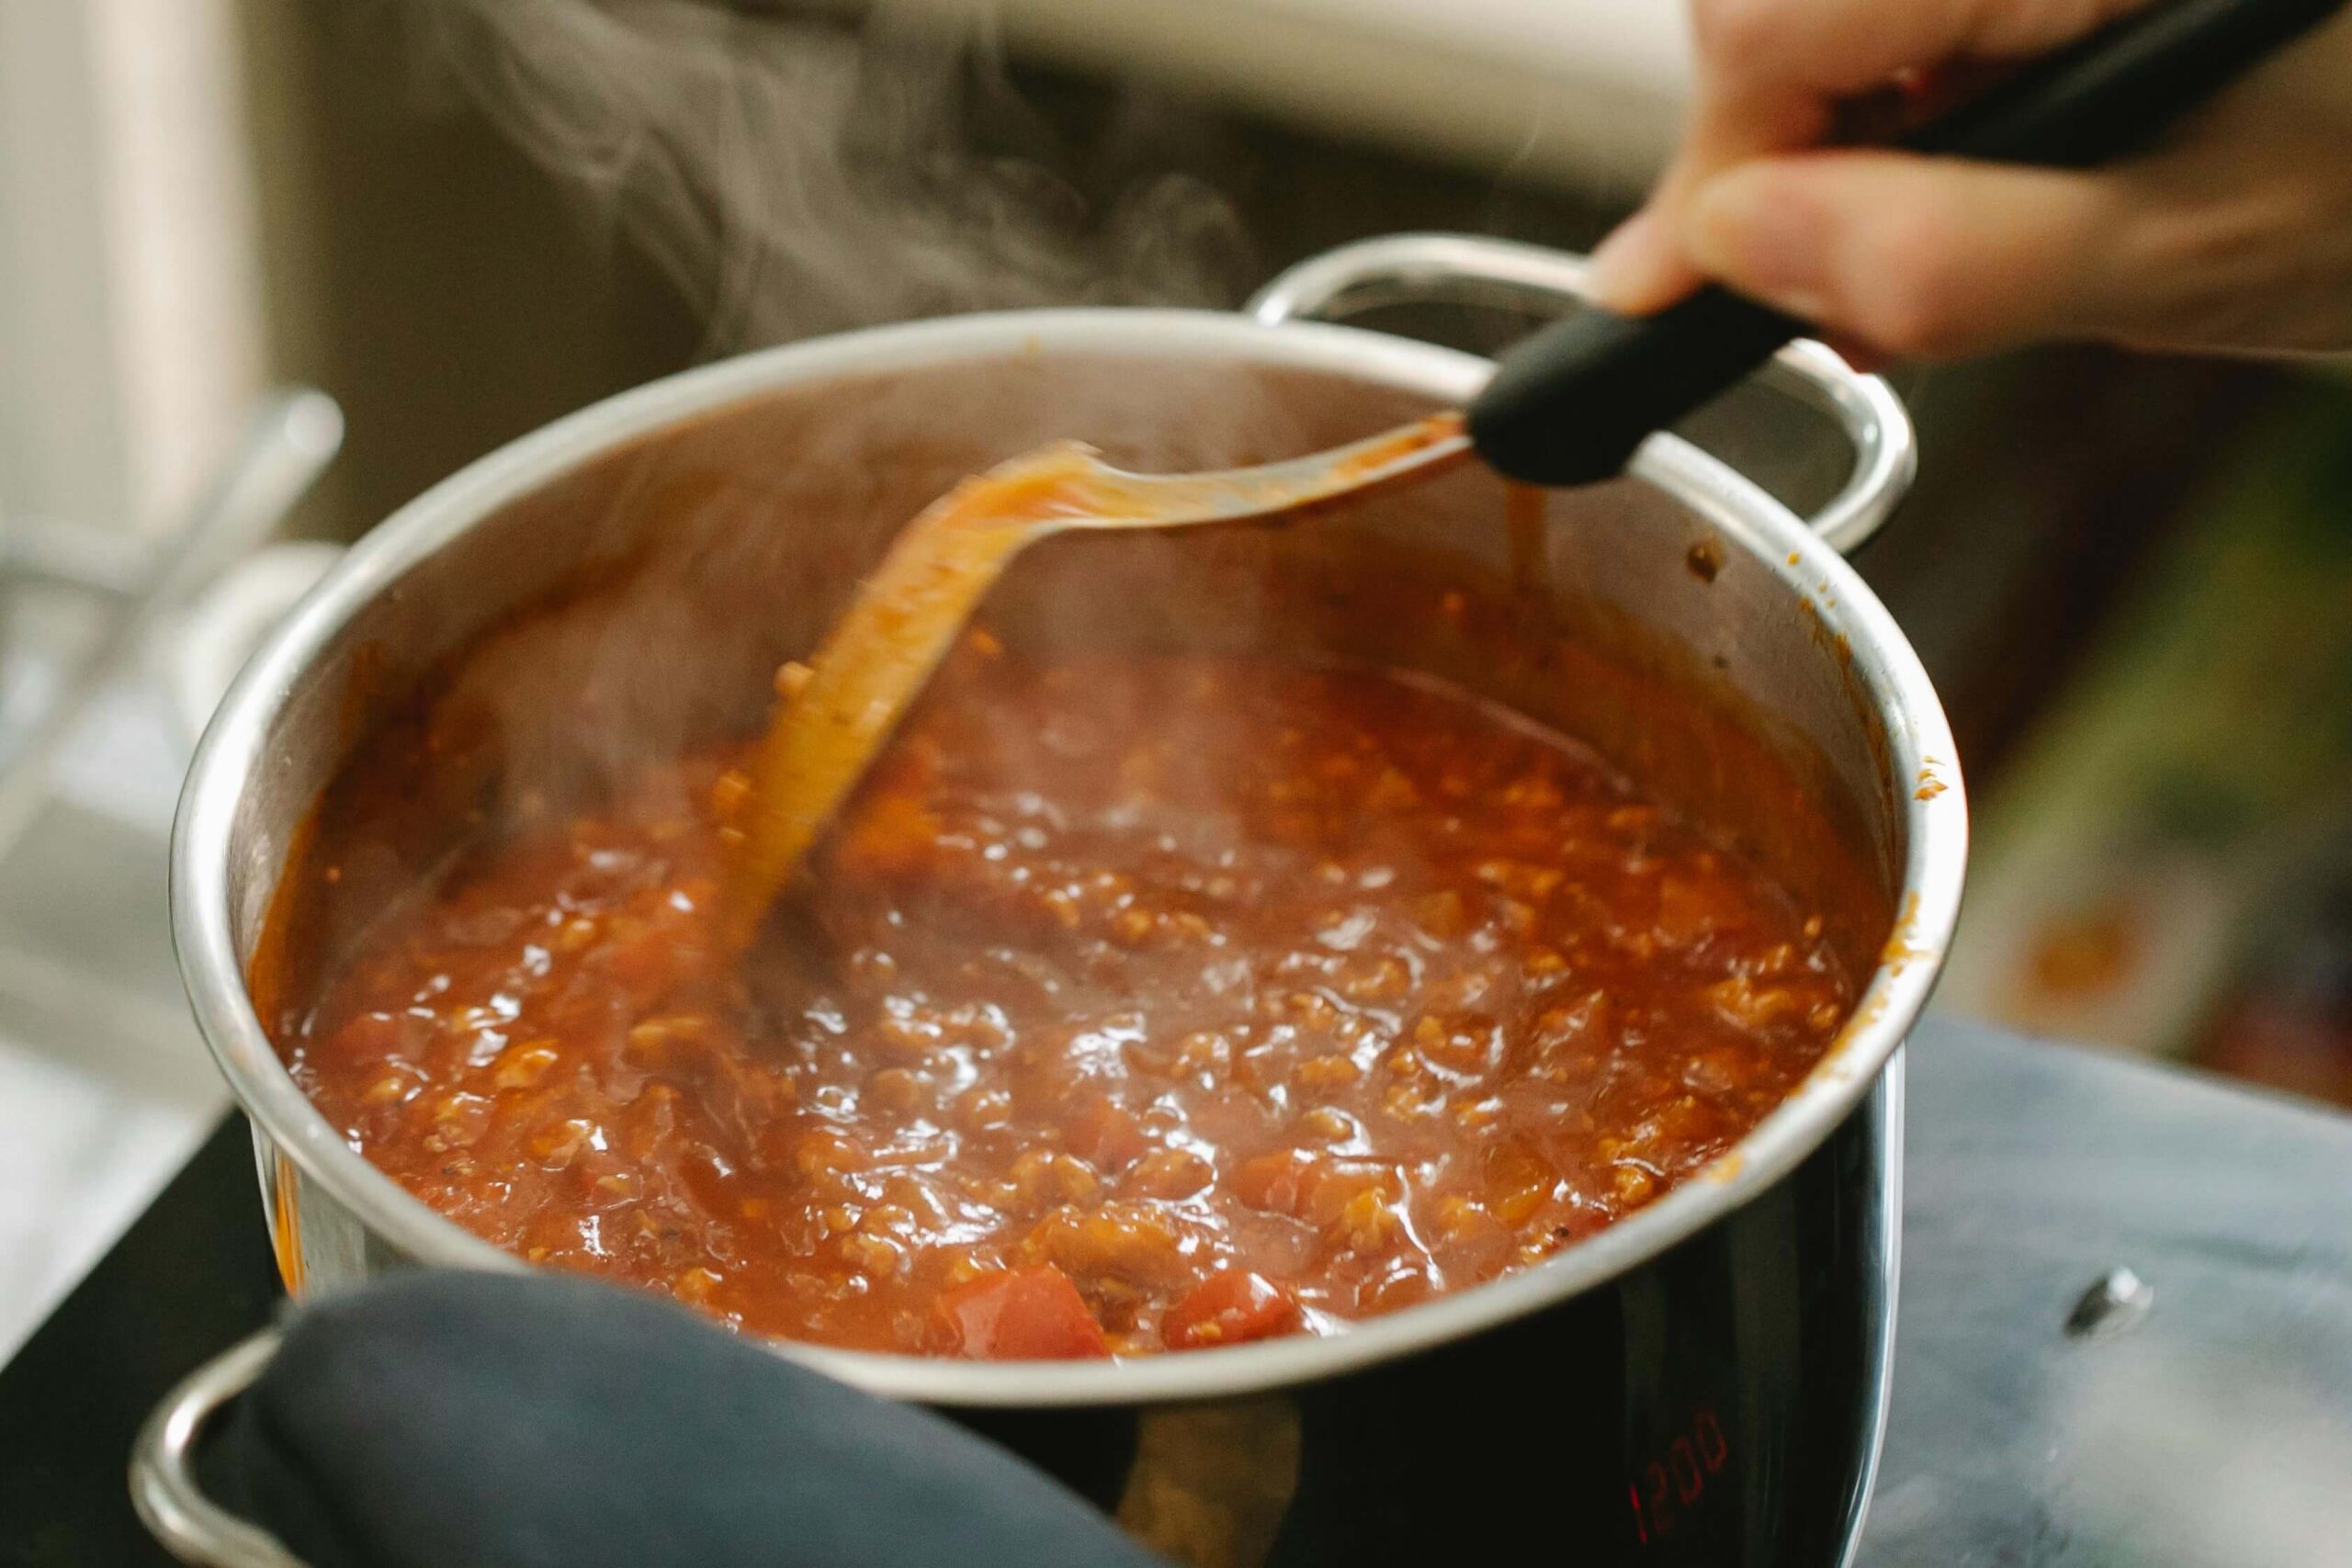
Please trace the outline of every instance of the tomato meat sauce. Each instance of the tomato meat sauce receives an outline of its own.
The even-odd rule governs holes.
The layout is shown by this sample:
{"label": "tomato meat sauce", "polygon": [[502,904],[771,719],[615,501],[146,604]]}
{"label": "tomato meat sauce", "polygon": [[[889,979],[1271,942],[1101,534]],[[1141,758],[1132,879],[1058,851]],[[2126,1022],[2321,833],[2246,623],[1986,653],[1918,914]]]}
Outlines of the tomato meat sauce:
{"label": "tomato meat sauce", "polygon": [[[717,935],[718,895],[746,807],[748,747],[717,749],[650,769],[591,816],[519,822],[387,908],[273,1030],[295,1077],[355,1148],[453,1221],[529,1259],[660,1289],[749,1331],[869,1350],[1051,1359],[1204,1348],[1337,1328],[1531,1266],[1644,1204],[1739,1139],[1819,1060],[1855,994],[1815,915],[1577,745],[1442,684],[1380,671],[1210,655],[1026,660],[975,636],[957,652],[741,956]],[[335,877],[332,845],[300,874]]]}

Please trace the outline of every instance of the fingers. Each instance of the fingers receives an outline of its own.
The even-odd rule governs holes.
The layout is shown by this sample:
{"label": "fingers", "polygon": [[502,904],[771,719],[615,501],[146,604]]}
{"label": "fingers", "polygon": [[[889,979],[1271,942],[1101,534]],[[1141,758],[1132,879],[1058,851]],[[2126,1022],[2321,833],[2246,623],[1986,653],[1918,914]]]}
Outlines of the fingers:
{"label": "fingers", "polygon": [[1689,198],[1675,237],[1697,266],[1736,290],[1897,357],[1941,357],[1982,351],[2032,336],[2117,330],[2120,301],[2109,297],[2118,249],[2133,238],[2113,181],[2095,176],[1863,152],[1826,152],[1749,161],[1704,185]]}
{"label": "fingers", "polygon": [[1689,257],[1667,214],[1669,204],[1659,195],[1602,241],[1592,254],[1592,291],[1596,300],[1623,314],[1643,315],[1659,310],[1696,288],[1704,276]]}
{"label": "fingers", "polygon": [[1832,100],[1812,93],[1783,95],[1770,103],[1711,93],[1702,88],[1689,114],[1680,147],[1644,209],[1606,240],[1594,253],[1596,298],[1620,311],[1642,315],[1663,306],[1696,287],[1702,275],[1681,243],[1679,229],[1690,194],[1702,183],[1744,159],[1765,152],[1804,146],[1817,140],[1827,122]]}
{"label": "fingers", "polygon": [[1883,85],[1903,73],[1957,58],[2002,59],[2043,53],[2144,4],[2144,0],[1692,0],[1693,38],[1702,94],[1725,99],[1804,93],[1832,97],[1847,97]]}
{"label": "fingers", "polygon": [[1612,236],[1597,255],[1596,288],[1601,300],[1621,310],[1645,314],[1694,288],[1701,270],[1675,240],[1691,195],[1724,171],[1747,159],[1815,144],[1825,137],[1839,102],[1955,60],[2017,57],[2044,52],[2143,4],[2145,0],[1692,0],[1695,89],[1680,147],[1645,209],[1665,215]]}
{"label": "fingers", "polygon": [[2143,346],[2329,351],[2352,344],[2352,185],[2311,141],[2289,137],[2267,147],[2253,165],[2199,143],[2104,171],[2052,171],[1864,151],[1815,152],[1748,160],[1693,191],[1670,235],[1693,267],[1882,357],[1937,359],[1986,352],[2035,339],[2100,338]]}

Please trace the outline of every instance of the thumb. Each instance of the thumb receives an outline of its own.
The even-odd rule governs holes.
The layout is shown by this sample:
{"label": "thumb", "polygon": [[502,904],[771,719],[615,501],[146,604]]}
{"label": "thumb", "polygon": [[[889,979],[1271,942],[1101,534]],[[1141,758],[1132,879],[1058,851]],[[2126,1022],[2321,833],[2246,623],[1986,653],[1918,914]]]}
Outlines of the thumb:
{"label": "thumb", "polygon": [[2128,214],[2099,176],[1878,152],[1830,152],[1758,159],[1739,164],[1699,186],[1681,209],[1679,239],[1698,266],[1731,288],[1895,357],[1940,358],[1986,351],[2033,337],[2103,333],[2118,330],[2115,264]]}

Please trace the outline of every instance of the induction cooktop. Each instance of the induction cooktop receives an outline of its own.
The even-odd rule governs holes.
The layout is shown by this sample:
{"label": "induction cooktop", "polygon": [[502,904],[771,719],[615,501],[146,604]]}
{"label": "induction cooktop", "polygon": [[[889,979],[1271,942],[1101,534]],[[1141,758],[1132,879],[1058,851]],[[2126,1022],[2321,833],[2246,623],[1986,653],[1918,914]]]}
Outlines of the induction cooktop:
{"label": "induction cooktop", "polygon": [[[2185,1076],[1931,1020],[1908,1047],[1900,1300],[1883,1453],[1854,1562],[1863,1568],[2203,1568],[2352,1564],[2352,1118]],[[1510,1375],[1543,1380],[1544,1418],[1490,1432],[1437,1431],[1419,1455],[1464,1489],[1443,1495],[1454,1518],[1498,1508],[1525,1529],[1517,1559],[1683,1563],[1834,1562],[1860,1495],[1851,1435],[1873,1412],[1868,1331],[1850,1314],[1867,1297],[1820,1270],[1870,1266],[1870,1249],[1803,1241],[1783,1229],[1778,1240],[1662,1258],[1657,1284],[1593,1311],[1589,1330],[1620,1355],[1570,1349]],[[179,1376],[266,1320],[277,1293],[254,1194],[250,1138],[232,1118],[0,1376],[0,1565],[167,1562],[130,1514],[122,1467],[139,1421]],[[1306,1562],[1317,1516],[1405,1472],[1410,1455],[1365,1451],[1335,1404],[1325,1458],[1303,1463],[1284,1549]],[[1729,1270],[1790,1279],[1826,1314],[1727,1307]],[[1385,1512],[1397,1546],[1466,1561],[1434,1511],[1399,1505]],[[1871,1145],[1859,1125],[1828,1146],[1865,1160]],[[1793,1350],[1751,1355],[1757,1335],[1795,1339]],[[1467,1480],[1480,1450],[1510,1468]],[[1830,1190],[1861,1193],[1869,1184],[1830,1169]],[[1810,1560],[1759,1555],[1820,1544]]]}

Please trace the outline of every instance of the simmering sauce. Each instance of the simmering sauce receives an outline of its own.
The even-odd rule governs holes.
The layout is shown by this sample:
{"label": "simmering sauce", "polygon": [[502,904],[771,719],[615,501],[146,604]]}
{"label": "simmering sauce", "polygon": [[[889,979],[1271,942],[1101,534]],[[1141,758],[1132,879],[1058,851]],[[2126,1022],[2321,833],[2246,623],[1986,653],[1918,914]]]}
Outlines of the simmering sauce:
{"label": "simmering sauce", "polygon": [[652,1286],[751,1330],[870,1349],[1021,1358],[1144,1353],[1329,1329],[1524,1268],[1636,1208],[1743,1135],[1817,1062],[1854,995],[1815,916],[1578,747],[1450,689],[1375,671],[1199,655],[1026,660],[976,635],[949,663],[739,955],[722,888],[751,813],[752,748],[715,749],[650,768],[594,815],[522,823],[379,917],[277,1032],[292,1072],[353,1146],[457,1223],[529,1258]]}
{"label": "simmering sauce", "polygon": [[1095,471],[1081,446],[1050,446],[964,482],[910,522],[830,634],[811,667],[793,667],[780,682],[776,712],[752,760],[740,832],[722,892],[721,938],[731,950],[748,945],[775,896],[892,731],[988,592],[1021,548],[1076,518],[1105,520],[1117,498],[1089,479]]}
{"label": "simmering sauce", "polygon": [[[1384,481],[1381,470],[1459,437],[1461,415],[1442,412],[1375,438],[1331,463],[1317,487],[1252,470],[1144,477],[1104,467],[1080,443],[1051,443],[964,481],[918,515],[901,533],[805,671],[786,690],[752,763],[747,820],[722,893],[722,938],[731,949],[747,945],[772,899],[888,736],[989,590],[1021,550],[1055,532],[1076,527],[1153,529],[1280,502],[1289,514],[1332,494],[1360,496]],[[1531,528],[1541,533],[1543,493],[1515,486],[1510,525],[1515,554],[1524,558]]]}

